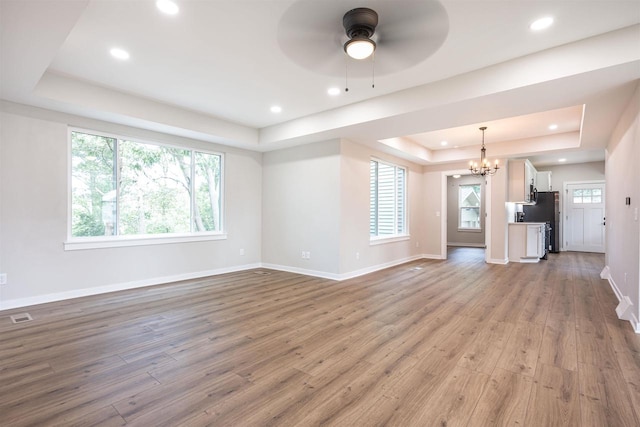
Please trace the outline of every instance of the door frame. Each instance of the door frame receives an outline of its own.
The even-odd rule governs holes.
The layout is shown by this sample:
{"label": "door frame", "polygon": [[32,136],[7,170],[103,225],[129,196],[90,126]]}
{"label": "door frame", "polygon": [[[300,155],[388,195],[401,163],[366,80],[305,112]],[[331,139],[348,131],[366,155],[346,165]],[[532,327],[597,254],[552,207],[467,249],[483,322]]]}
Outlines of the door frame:
{"label": "door frame", "polygon": [[[560,196],[562,200],[561,204],[562,210],[560,213],[560,230],[561,240],[560,251],[567,251],[565,244],[566,240],[568,236],[565,236],[566,229],[565,227],[566,215],[568,215],[568,186],[571,185],[594,184],[601,184],[605,186],[604,198],[603,203],[605,206],[605,218],[606,216],[606,200],[607,196],[606,187],[606,180],[583,180],[581,181],[567,181],[563,182],[563,190]],[[605,254],[606,252],[606,235],[605,236]],[[604,232],[606,233],[606,227]]]}
{"label": "door frame", "polygon": [[[447,241],[448,237],[447,224],[447,213],[448,177],[456,174],[465,175],[469,175],[469,169],[461,169],[459,170],[450,170],[441,172],[441,208],[440,212],[441,242],[441,251],[440,258],[446,260],[447,258]],[[490,263],[491,245],[491,184],[491,176],[485,176],[485,189],[484,193],[485,207],[485,262]]]}

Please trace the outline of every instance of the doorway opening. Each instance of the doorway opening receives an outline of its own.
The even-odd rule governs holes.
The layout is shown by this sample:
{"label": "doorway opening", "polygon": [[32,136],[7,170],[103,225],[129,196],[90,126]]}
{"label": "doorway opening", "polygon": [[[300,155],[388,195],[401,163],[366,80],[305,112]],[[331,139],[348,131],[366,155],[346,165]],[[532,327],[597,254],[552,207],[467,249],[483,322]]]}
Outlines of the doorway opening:
{"label": "doorway opening", "polygon": [[[459,256],[469,253],[476,257],[481,252],[485,263],[488,259],[490,240],[490,211],[489,207],[490,193],[490,180],[482,176],[471,175],[467,171],[447,171],[442,174],[443,189],[442,194],[442,212],[441,216],[442,244],[441,254],[443,259],[446,259],[455,252]],[[471,248],[475,251],[466,251],[462,250],[451,251],[456,248]]]}

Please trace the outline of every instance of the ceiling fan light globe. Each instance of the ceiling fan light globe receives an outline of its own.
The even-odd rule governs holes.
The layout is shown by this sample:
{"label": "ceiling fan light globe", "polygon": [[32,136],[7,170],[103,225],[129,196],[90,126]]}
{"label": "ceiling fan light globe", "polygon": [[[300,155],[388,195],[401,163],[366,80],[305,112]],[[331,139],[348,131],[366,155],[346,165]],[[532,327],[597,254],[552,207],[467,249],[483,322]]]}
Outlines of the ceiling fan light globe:
{"label": "ceiling fan light globe", "polygon": [[354,59],[359,59],[357,60],[365,59],[372,55],[375,50],[376,46],[375,42],[369,39],[352,39],[345,43],[344,49],[348,56]]}

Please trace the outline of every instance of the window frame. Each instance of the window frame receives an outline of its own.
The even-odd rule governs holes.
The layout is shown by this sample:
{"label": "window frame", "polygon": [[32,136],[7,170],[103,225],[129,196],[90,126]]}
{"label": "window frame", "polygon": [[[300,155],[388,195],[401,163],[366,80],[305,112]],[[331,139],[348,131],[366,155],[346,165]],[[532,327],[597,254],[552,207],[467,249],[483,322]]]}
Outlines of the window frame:
{"label": "window frame", "polygon": [[[397,233],[386,235],[371,235],[371,194],[369,194],[369,233],[370,245],[374,245],[395,242],[409,240],[410,238],[409,225],[409,204],[408,200],[409,186],[409,169],[405,166],[397,164],[371,156],[368,163],[369,167],[369,193],[371,193],[371,162],[376,162],[396,169],[400,169],[404,171],[403,211],[404,213],[403,229],[401,233]],[[393,200],[397,204],[397,198]],[[397,216],[394,222],[395,224],[397,221]]]}
{"label": "window frame", "polygon": [[[195,148],[181,145],[163,142],[97,130],[69,126],[67,131],[67,231],[66,239],[63,243],[64,250],[78,250],[136,246],[206,241],[227,240],[225,206],[226,193],[225,178],[225,168],[226,158],[224,153],[211,150]],[[73,188],[72,184],[73,176],[73,151],[72,132],[84,133],[97,136],[116,139],[116,141],[124,140],[136,143],[183,150],[190,150],[192,162],[196,152],[220,156],[220,231],[210,231],[178,233],[102,236],[72,236],[73,212]],[[120,152],[117,141],[116,146],[116,193],[119,194],[120,188]],[[191,197],[189,208],[190,212],[190,227],[193,227],[193,218],[195,198]],[[194,183],[195,168],[191,167],[191,179]]]}
{"label": "window frame", "polygon": [[[458,184],[457,205],[457,215],[458,213],[457,230],[460,232],[472,232],[481,233],[483,229],[482,224],[482,184],[481,183],[477,184]],[[480,192],[479,205],[477,206],[478,212],[479,224],[477,228],[463,227],[461,225],[462,216],[462,212],[461,212],[463,208],[477,208],[473,207],[461,206],[460,193],[462,187],[474,187],[476,186],[480,187]]]}

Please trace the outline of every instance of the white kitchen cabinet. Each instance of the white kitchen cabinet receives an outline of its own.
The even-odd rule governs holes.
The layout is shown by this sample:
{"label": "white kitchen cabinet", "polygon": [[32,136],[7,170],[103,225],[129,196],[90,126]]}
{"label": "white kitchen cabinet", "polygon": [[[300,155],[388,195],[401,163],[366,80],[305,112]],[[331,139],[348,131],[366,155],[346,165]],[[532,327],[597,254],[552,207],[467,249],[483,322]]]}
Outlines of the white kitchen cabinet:
{"label": "white kitchen cabinet", "polygon": [[526,234],[526,249],[525,253],[527,257],[541,258],[544,254],[544,225],[537,224],[529,225],[528,223]]}
{"label": "white kitchen cabinet", "polygon": [[537,176],[537,172],[534,166],[526,159],[522,159],[518,160],[510,160],[508,164],[509,187],[508,196],[509,202],[520,203],[532,203],[531,199],[530,188],[531,185],[536,185]]}
{"label": "white kitchen cabinet", "polygon": [[542,192],[547,192],[552,191],[552,186],[551,181],[552,171],[542,171],[536,173],[537,179],[535,184],[537,191]]}
{"label": "white kitchen cabinet", "polygon": [[530,223],[522,222],[520,223],[510,223],[508,230],[508,246],[509,262],[534,263],[539,262],[539,259],[544,255],[545,223]]}

